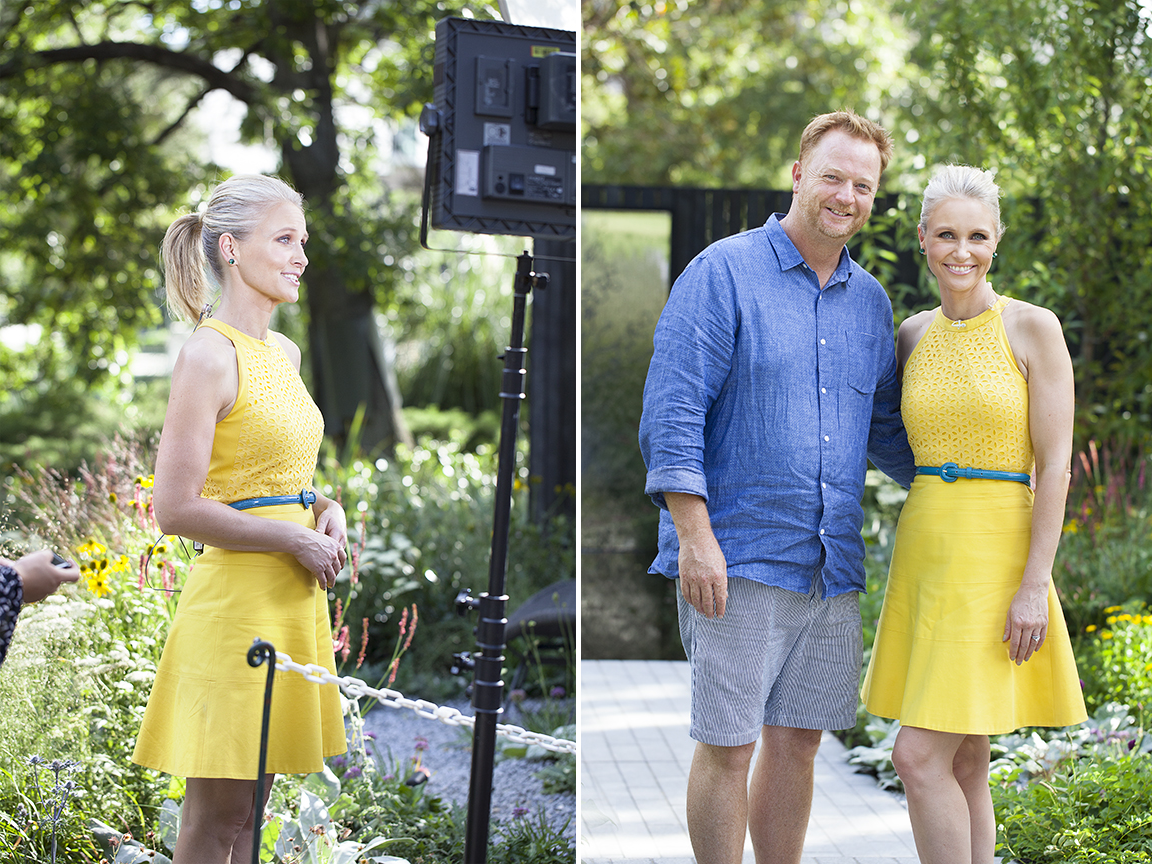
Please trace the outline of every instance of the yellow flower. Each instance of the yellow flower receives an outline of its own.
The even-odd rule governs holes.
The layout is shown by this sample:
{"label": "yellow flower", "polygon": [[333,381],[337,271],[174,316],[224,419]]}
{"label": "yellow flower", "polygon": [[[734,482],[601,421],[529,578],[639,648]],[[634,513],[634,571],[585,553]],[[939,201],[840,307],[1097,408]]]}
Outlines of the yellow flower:
{"label": "yellow flower", "polygon": [[1106,623],[1110,625],[1114,625],[1118,619],[1114,616],[1110,616],[1106,619]]}
{"label": "yellow flower", "polygon": [[118,502],[118,497],[115,492],[109,492],[109,501],[114,504]]}
{"label": "yellow flower", "polygon": [[88,590],[97,596],[102,597],[110,593],[106,573],[98,572],[88,576],[87,583]]}
{"label": "yellow flower", "polygon": [[154,487],[154,475],[150,475],[147,477],[138,478],[137,482],[142,488],[149,489]]}
{"label": "yellow flower", "polygon": [[1073,534],[1078,533],[1078,525],[1075,521],[1071,521],[1063,527],[1063,532],[1067,534]]}
{"label": "yellow flower", "polygon": [[1100,634],[1100,638],[1103,640],[1108,640],[1112,638],[1113,634],[1109,631],[1102,631]]}
{"label": "yellow flower", "polygon": [[1091,624],[1086,627],[1086,632],[1090,632],[1088,633],[1094,632],[1097,630],[1097,626],[1095,624]]}
{"label": "yellow flower", "polygon": [[1115,612],[1121,610],[1122,606],[1116,605],[1118,606],[1112,606],[1107,608],[1103,610],[1105,614]]}
{"label": "yellow flower", "polygon": [[93,557],[105,553],[108,549],[94,539],[90,539],[75,550],[77,553],[83,556],[88,556]]}

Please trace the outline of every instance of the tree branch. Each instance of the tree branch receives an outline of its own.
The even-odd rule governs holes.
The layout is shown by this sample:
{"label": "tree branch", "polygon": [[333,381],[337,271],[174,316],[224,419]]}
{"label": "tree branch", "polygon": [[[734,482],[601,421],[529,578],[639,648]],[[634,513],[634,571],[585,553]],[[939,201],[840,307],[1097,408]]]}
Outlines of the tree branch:
{"label": "tree branch", "polygon": [[182,114],[166,128],[151,142],[151,146],[155,147],[163,143],[171,134],[177,130],[192,111],[204,98],[210,92],[210,89],[204,89],[188,102]]}
{"label": "tree branch", "polygon": [[251,83],[235,77],[202,58],[154,45],[130,42],[111,42],[105,41],[37,52],[17,57],[0,64],[0,79],[11,78],[26,69],[87,60],[134,59],[199,77],[207,84],[209,90],[222,89],[249,105],[260,101],[258,88]]}

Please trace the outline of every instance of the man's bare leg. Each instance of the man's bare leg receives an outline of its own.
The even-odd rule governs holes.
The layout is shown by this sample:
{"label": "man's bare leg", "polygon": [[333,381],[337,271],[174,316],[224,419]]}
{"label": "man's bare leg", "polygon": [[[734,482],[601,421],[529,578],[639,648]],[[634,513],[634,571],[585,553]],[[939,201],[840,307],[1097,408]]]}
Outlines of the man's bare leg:
{"label": "man's bare leg", "polygon": [[748,822],[748,773],[755,743],[728,748],[697,742],[688,782],[687,809],[688,828],[697,864],[740,864]]}
{"label": "man's bare leg", "polygon": [[757,864],[798,864],[801,858],[810,814],[813,794],[814,761],[822,735],[822,731],[770,726],[762,729],[761,747],[752,776],[748,807],[748,821]]}

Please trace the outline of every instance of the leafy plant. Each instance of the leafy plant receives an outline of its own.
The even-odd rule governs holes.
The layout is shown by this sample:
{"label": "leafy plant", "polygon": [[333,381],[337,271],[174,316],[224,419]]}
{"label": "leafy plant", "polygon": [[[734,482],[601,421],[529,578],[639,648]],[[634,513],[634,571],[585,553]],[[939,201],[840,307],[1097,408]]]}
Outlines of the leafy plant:
{"label": "leafy plant", "polygon": [[1066,862],[1070,864],[1133,864],[1152,860],[1152,759],[1147,752],[1139,751],[1130,755],[1066,761],[1049,779],[1022,787],[993,787],[994,806],[998,815],[999,854],[1024,862]]}
{"label": "leafy plant", "polygon": [[1107,615],[1102,630],[1093,624],[1086,627],[1087,637],[1080,643],[1084,648],[1079,663],[1086,681],[1084,697],[1090,710],[1110,702],[1123,701],[1133,706],[1142,726],[1152,703],[1152,615],[1145,614],[1146,606],[1141,600],[1128,604],[1129,612],[1120,607],[1108,607],[1104,611]]}
{"label": "leafy plant", "polygon": [[1054,574],[1071,634],[1083,634],[1089,625],[1104,626],[1105,608],[1123,606],[1133,598],[1152,598],[1152,546],[1148,541],[1152,533],[1152,489],[1147,482],[1149,456],[1143,449],[1116,444],[1102,445],[1092,441],[1074,459],[1064,530]]}

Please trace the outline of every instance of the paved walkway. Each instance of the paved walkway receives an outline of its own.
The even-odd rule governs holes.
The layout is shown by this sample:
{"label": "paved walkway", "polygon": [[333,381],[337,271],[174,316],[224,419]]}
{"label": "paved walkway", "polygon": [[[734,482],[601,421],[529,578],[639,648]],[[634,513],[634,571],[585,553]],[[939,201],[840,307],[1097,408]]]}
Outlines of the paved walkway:
{"label": "paved walkway", "polygon": [[[647,661],[586,661],[581,661],[580,699],[581,767],[579,856],[582,864],[694,864],[684,816],[688,769],[695,744],[688,736],[689,679],[687,662]],[[815,793],[802,864],[918,864],[907,812],[897,797],[878,788],[872,777],[854,772],[844,758],[844,748],[833,735],[825,733],[815,765]],[[750,841],[746,838],[743,864],[755,864]]]}

